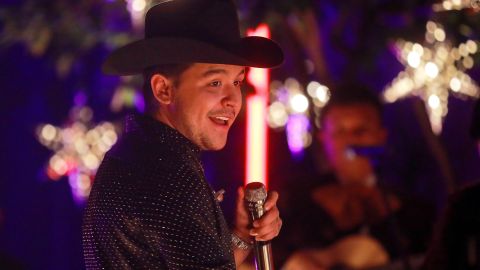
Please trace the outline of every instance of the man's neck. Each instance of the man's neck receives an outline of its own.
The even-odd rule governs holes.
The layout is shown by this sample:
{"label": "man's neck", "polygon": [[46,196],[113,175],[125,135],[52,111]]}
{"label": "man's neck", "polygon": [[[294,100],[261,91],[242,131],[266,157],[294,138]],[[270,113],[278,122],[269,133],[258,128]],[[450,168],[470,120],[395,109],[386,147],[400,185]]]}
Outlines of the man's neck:
{"label": "man's neck", "polygon": [[162,112],[161,110],[157,110],[154,112],[152,112],[148,114],[156,120],[174,129],[176,129],[168,117],[168,113],[166,112]]}

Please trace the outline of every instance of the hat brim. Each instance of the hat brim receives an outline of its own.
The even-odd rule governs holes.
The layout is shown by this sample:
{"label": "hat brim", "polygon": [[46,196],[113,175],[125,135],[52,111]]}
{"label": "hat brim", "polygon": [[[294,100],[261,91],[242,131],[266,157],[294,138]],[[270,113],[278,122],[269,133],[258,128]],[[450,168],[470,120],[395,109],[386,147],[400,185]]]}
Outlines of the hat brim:
{"label": "hat brim", "polygon": [[102,69],[104,73],[115,75],[132,75],[140,73],[147,68],[152,66],[164,64],[187,63],[208,63],[225,64],[264,68],[271,68],[276,67],[282,64],[284,59],[282,51],[278,44],[271,40],[266,38],[255,36],[241,38],[237,43],[227,45],[223,47],[218,47],[205,42],[186,38],[168,37],[164,37],[145,39],[134,42],[115,50],[108,56],[103,65]]}

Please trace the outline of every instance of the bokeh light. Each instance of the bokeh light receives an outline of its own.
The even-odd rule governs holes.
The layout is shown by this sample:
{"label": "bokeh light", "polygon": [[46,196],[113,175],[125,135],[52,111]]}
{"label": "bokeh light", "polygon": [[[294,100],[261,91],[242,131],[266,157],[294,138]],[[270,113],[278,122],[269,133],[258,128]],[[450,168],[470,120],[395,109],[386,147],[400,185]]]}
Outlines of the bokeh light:
{"label": "bokeh light", "polygon": [[90,108],[82,106],[72,108],[70,115],[72,119],[69,124],[61,128],[48,124],[40,125],[37,129],[37,138],[45,146],[54,151],[54,155],[50,158],[47,169],[47,175],[53,180],[57,180],[64,176],[68,176],[75,199],[80,202],[88,197],[92,182],[85,179],[92,179],[96,172],[105,153],[116,143],[118,136],[114,125],[109,122],[104,122],[94,126],[90,122],[93,116],[93,112]]}
{"label": "bokeh light", "polygon": [[[399,73],[385,89],[383,95],[386,102],[394,102],[399,99],[411,95],[415,95],[420,97],[425,101],[430,121],[433,131],[437,134],[441,133],[443,119],[448,111],[448,100],[449,90],[458,95],[472,97],[478,97],[479,93],[478,86],[464,71],[471,69],[474,65],[474,60],[471,55],[477,52],[477,42],[470,40],[460,44],[454,48],[446,38],[445,31],[441,25],[432,21],[428,21],[426,25],[426,31],[425,35],[426,45],[423,46],[417,43],[402,41],[396,43],[399,53],[399,59],[405,66],[405,70]],[[452,8],[460,2],[443,1],[443,5]]]}

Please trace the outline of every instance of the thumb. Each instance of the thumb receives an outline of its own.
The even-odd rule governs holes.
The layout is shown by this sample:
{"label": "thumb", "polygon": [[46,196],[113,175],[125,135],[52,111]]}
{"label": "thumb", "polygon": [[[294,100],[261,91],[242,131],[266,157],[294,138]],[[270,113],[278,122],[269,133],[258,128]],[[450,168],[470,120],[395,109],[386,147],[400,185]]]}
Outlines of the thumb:
{"label": "thumb", "polygon": [[247,209],[244,198],[245,198],[245,191],[244,187],[240,186],[237,190],[237,201],[236,206],[237,218],[244,219],[246,219],[247,221],[245,222],[248,222],[248,215]]}
{"label": "thumb", "polygon": [[245,192],[244,187],[240,186],[237,190],[237,197],[236,210],[234,226],[234,230],[237,235],[243,239],[250,239],[249,228],[249,218],[248,214],[244,200]]}
{"label": "thumb", "polygon": [[237,207],[243,207],[244,202],[244,198],[245,194],[244,187],[240,186],[239,188],[238,186],[237,193]]}

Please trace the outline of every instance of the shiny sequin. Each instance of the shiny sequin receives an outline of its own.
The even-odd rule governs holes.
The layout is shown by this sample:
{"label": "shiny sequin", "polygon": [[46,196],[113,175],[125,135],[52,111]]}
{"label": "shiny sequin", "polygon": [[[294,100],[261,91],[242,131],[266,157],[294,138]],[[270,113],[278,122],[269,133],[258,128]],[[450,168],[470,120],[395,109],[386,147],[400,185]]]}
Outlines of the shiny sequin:
{"label": "shiny sequin", "polygon": [[84,216],[83,234],[84,256],[87,269],[235,269],[229,231],[222,212],[211,188],[206,181],[199,157],[200,149],[175,130],[157,121],[145,116],[136,115],[127,119],[126,134],[106,155],[98,171]]}

